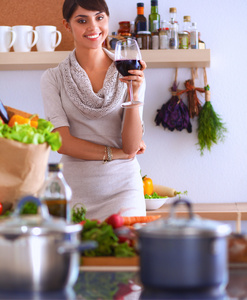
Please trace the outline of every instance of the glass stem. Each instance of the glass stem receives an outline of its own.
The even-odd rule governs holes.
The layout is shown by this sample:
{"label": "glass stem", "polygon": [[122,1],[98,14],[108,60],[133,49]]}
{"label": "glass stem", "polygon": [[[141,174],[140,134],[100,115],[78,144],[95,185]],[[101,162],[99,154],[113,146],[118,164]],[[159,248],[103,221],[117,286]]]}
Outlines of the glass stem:
{"label": "glass stem", "polygon": [[132,81],[131,79],[128,85],[129,85],[129,92],[130,102],[134,103],[133,102],[133,92]]}

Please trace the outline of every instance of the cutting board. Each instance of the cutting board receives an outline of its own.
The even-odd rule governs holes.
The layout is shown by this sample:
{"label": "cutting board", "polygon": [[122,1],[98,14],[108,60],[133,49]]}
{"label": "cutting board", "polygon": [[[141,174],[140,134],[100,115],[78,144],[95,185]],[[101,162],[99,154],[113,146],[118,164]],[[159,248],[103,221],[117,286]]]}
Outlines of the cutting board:
{"label": "cutting board", "polygon": [[120,257],[121,258],[115,257],[83,257],[82,255],[81,260],[81,266],[139,266],[139,256],[129,257],[124,258]]}

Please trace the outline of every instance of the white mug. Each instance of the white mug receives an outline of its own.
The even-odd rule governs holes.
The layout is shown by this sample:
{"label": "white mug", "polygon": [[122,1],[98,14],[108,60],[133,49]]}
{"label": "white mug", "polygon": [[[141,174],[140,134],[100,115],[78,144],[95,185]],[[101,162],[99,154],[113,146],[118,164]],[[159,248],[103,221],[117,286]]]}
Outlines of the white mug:
{"label": "white mug", "polygon": [[[38,34],[35,30],[34,31],[32,26],[24,25],[19,25],[11,27],[16,34],[16,39],[13,45],[14,51],[17,52],[29,52],[33,46],[37,43],[38,38]],[[32,41],[33,39],[33,43]]]}
{"label": "white mug", "polygon": [[[36,26],[35,29],[38,33],[39,38],[38,39],[36,46],[38,51],[52,52],[61,42],[62,38],[62,36],[61,32],[57,30],[55,26],[43,25],[39,26]],[[57,39],[57,43],[56,41]]]}
{"label": "white mug", "polygon": [[12,47],[14,43],[16,38],[16,34],[12,29],[11,27],[7,26],[0,26],[0,52],[9,52],[10,48]]}

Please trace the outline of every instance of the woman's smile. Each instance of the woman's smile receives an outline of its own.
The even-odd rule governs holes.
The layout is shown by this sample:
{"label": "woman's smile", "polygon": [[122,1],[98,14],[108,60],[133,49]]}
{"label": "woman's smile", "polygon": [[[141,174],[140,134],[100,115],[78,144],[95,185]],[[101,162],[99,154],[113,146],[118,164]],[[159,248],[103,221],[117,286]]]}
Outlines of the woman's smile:
{"label": "woman's smile", "polygon": [[84,35],[84,36],[89,39],[92,40],[96,40],[100,37],[101,33],[92,33],[94,34]]}

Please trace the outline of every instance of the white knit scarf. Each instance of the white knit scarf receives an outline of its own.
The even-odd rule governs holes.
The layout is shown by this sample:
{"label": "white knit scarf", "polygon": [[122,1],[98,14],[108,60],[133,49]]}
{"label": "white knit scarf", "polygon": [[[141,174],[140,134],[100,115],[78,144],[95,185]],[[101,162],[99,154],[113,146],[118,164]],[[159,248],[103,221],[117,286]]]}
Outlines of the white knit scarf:
{"label": "white knit scarf", "polygon": [[[115,109],[120,107],[127,88],[126,85],[119,80],[120,75],[117,70],[113,62],[107,71],[104,81],[102,89],[96,93],[94,92],[89,78],[85,70],[81,67],[76,59],[75,50],[73,50],[69,55],[59,66],[61,72],[63,76],[65,89],[70,100],[81,112],[90,119],[100,118],[110,113]],[[105,50],[108,56],[112,59],[112,53]]]}

